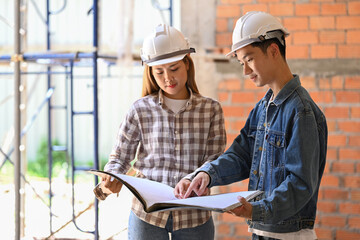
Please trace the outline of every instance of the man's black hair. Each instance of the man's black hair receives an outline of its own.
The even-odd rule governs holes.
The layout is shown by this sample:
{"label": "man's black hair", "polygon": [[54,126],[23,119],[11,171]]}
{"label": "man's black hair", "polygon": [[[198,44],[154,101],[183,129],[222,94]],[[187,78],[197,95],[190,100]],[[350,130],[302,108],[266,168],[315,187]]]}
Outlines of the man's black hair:
{"label": "man's black hair", "polygon": [[283,35],[282,37],[284,44],[283,46],[277,38],[274,38],[262,41],[263,42],[255,42],[251,44],[251,46],[260,48],[264,54],[266,54],[267,48],[273,43],[277,44],[279,48],[281,54],[285,61],[286,59],[286,49],[285,38]]}

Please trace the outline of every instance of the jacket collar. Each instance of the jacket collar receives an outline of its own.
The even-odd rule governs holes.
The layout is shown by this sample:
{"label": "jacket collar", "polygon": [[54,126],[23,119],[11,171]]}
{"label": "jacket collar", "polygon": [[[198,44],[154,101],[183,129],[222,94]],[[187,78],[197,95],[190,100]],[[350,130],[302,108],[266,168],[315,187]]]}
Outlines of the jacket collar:
{"label": "jacket collar", "polygon": [[[273,101],[273,103],[277,106],[282,104],[297,88],[301,86],[300,80],[298,75],[293,75],[293,77],[280,91],[276,97]],[[269,89],[261,101],[268,103],[273,93],[273,89]]]}

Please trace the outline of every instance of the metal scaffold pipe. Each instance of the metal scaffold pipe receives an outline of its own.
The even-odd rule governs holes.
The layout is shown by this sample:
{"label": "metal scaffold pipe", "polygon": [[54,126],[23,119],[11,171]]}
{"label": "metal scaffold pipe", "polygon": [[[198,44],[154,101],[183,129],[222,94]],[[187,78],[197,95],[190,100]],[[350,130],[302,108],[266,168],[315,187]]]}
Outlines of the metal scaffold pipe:
{"label": "metal scaffold pipe", "polygon": [[20,147],[19,149],[21,139],[20,138],[21,124],[20,117],[20,93],[19,89],[21,81],[20,67],[21,59],[20,27],[20,0],[15,0],[14,3],[14,54],[12,60],[14,63],[14,151],[14,174],[15,196],[15,239],[18,240],[20,239],[21,227],[21,223],[20,214],[21,208],[20,179],[21,162]]}

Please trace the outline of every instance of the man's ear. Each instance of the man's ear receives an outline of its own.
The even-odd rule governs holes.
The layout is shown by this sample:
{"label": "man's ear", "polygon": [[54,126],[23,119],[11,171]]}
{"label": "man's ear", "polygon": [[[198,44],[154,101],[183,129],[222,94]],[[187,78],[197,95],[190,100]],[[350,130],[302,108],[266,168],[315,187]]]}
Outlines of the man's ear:
{"label": "man's ear", "polygon": [[271,56],[276,57],[280,55],[280,50],[277,44],[276,43],[272,43],[269,47],[269,49]]}

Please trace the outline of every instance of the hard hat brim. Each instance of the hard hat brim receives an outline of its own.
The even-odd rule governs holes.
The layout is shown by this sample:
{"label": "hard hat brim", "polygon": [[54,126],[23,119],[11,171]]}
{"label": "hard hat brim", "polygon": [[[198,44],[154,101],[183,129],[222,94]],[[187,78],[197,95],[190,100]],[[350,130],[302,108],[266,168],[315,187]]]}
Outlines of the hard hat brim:
{"label": "hard hat brim", "polygon": [[251,44],[255,42],[262,42],[258,39],[252,38],[248,39],[244,40],[246,41],[242,41],[233,45],[232,48],[231,52],[230,52],[225,55],[226,57],[230,57],[238,50]]}
{"label": "hard hat brim", "polygon": [[144,63],[151,67],[153,66],[165,64],[174,62],[182,60],[187,54],[181,54],[183,55],[179,55],[172,57],[159,60],[148,63]]}

